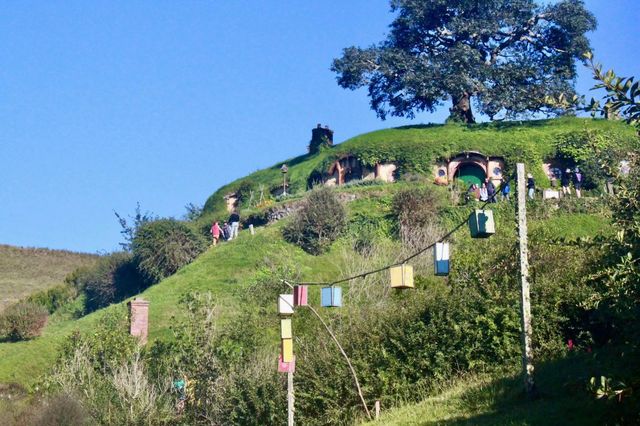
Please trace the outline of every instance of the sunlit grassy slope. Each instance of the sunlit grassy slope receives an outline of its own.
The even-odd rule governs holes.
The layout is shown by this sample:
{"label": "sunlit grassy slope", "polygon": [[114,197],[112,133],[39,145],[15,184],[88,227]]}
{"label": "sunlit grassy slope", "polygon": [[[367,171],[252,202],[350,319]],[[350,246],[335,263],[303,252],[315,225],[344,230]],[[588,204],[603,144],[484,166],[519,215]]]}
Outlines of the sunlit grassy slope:
{"label": "sunlit grassy slope", "polygon": [[444,386],[442,392],[421,402],[383,411],[380,421],[366,424],[387,426],[476,425],[519,425],[584,425],[617,424],[611,417],[610,405],[616,401],[597,400],[584,390],[589,377],[604,375],[608,376],[619,374],[624,367],[619,361],[624,352],[613,349],[599,353],[567,353],[565,357],[549,362],[536,363],[535,377],[536,393],[530,397],[526,395],[522,378],[519,371],[514,371],[490,375],[459,378],[449,386]]}
{"label": "sunlit grassy slope", "polygon": [[97,256],[66,251],[34,248],[23,248],[4,245],[0,245],[0,311],[7,305],[23,298],[35,292],[63,282],[65,276],[78,267],[91,264],[96,260]]}
{"label": "sunlit grassy slope", "polygon": [[[243,231],[237,240],[211,248],[191,264],[183,268],[176,274],[148,289],[138,296],[150,301],[150,339],[170,338],[169,328],[173,315],[179,315],[179,300],[185,293],[199,291],[210,291],[217,300],[221,321],[230,320],[238,303],[238,289],[247,286],[255,276],[259,268],[277,257],[286,257],[299,265],[301,272],[317,277],[328,276],[336,272],[329,256],[313,257],[286,243],[280,238],[280,229],[276,226],[258,229],[256,235],[252,237],[248,231]],[[88,331],[97,323],[106,310],[123,309],[124,302],[98,311],[77,320],[68,319],[62,314],[54,314],[41,337],[30,341],[11,343],[0,343],[0,383],[16,382],[27,385],[33,385],[41,374],[45,373],[55,358],[57,345],[74,330]]]}
{"label": "sunlit grassy slope", "polygon": [[[288,161],[291,181],[303,186],[311,171],[333,158],[347,152],[356,153],[363,158],[392,161],[401,155],[413,161],[414,169],[426,168],[434,158],[465,150],[478,150],[490,155],[504,155],[512,158],[522,152],[525,157],[532,155],[538,162],[551,151],[555,138],[572,131],[578,131],[587,127],[611,131],[623,138],[633,138],[633,130],[621,123],[575,119],[531,122],[518,125],[513,123],[470,126],[418,126],[378,131],[360,136],[313,156],[304,156]],[[257,229],[255,237],[243,230],[238,240],[211,248],[192,263],[173,276],[151,287],[138,296],[150,301],[150,339],[169,339],[172,317],[181,313],[179,301],[186,292],[209,291],[216,297],[221,321],[233,321],[240,299],[238,290],[247,286],[254,280],[258,270],[276,259],[285,258],[298,267],[302,276],[313,281],[334,279],[340,272],[339,256],[332,252],[318,257],[311,256],[283,241],[280,230],[281,224]],[[42,337],[30,341],[14,343],[0,343],[0,383],[16,382],[31,386],[50,368],[55,357],[58,344],[75,329],[87,332],[93,328],[106,310],[123,309],[126,301],[77,320],[71,319],[63,313],[54,313]],[[538,220],[532,215],[531,232],[541,229],[552,229],[554,237],[584,237],[607,231],[608,221],[605,216],[580,213],[564,213],[560,211]],[[387,215],[390,208],[390,194],[408,183],[344,188],[340,190],[360,193],[361,197],[350,204],[350,214],[370,217]],[[238,186],[241,179],[218,190],[207,203],[208,214],[213,214],[220,208],[224,211],[222,195]],[[254,183],[280,182],[281,176],[278,165],[249,175]],[[512,206],[505,206],[497,208],[496,215],[499,227],[514,226]],[[469,207],[452,207],[446,226],[468,215]],[[461,247],[470,246],[461,238]]]}
{"label": "sunlit grassy slope", "polygon": [[[354,155],[367,165],[390,161],[400,164],[402,172],[430,173],[435,160],[448,157],[464,151],[479,151],[487,155],[503,156],[512,168],[515,161],[526,163],[540,184],[549,183],[541,168],[543,160],[553,156],[556,142],[565,135],[590,129],[600,131],[617,140],[622,147],[637,144],[634,128],[621,122],[568,117],[560,119],[477,124],[468,126],[456,125],[420,125],[386,129],[363,134],[349,139],[331,148],[324,149],[313,155],[304,155],[283,161],[269,168],[263,169],[223,186],[210,196],[204,207],[207,218],[218,215],[226,215],[224,195],[237,190],[244,184],[252,186],[255,193],[261,185],[267,191],[282,184],[281,166],[286,163],[289,167],[288,180],[293,191],[302,190],[307,187],[307,180],[314,170],[325,171],[332,161],[346,154]],[[301,152],[307,146],[307,141],[300,141]]]}

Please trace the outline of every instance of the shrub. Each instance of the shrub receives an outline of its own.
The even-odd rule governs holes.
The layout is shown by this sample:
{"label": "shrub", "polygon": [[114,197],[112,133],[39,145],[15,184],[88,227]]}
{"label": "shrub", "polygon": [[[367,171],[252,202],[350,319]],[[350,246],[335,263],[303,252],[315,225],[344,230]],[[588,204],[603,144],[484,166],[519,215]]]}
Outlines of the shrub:
{"label": "shrub", "polygon": [[91,423],[85,411],[77,399],[66,393],[62,393],[53,396],[44,401],[41,405],[37,406],[29,419],[29,424],[36,426],[55,426],[59,425],[74,426],[90,425]]}
{"label": "shrub", "polygon": [[585,189],[599,188],[610,175],[610,170],[616,170],[620,160],[625,159],[627,150],[614,135],[586,129],[582,131],[570,133],[558,139],[556,143],[556,156],[572,167],[579,166],[584,176],[584,185]]}
{"label": "shrub", "polygon": [[299,246],[311,254],[320,254],[327,250],[333,241],[335,241],[346,228],[347,218],[345,209],[332,191],[325,187],[311,192],[300,209],[289,224],[283,230],[283,235],[286,240]]}
{"label": "shrub", "polygon": [[40,305],[46,308],[50,314],[53,313],[66,304],[76,299],[78,292],[77,288],[67,283],[64,283],[33,294],[27,298],[27,301]]}
{"label": "shrub", "polygon": [[395,195],[392,202],[392,209],[396,219],[398,235],[405,241],[410,240],[412,235],[421,229],[423,230],[435,224],[439,206],[440,208],[441,202],[436,193],[429,187],[424,188],[402,190]]}
{"label": "shrub", "polygon": [[20,302],[10,306],[4,311],[0,317],[0,336],[11,341],[18,341],[30,339],[39,336],[48,319],[48,312],[46,308],[40,305],[30,302]]}
{"label": "shrub", "polygon": [[[135,340],[125,332],[125,328],[116,322],[105,327],[101,325],[94,334],[89,336],[73,335],[66,344],[54,370],[46,379],[45,384],[48,391],[53,393],[63,391],[78,400],[91,418],[89,424],[118,425],[134,425],[175,424],[174,411],[166,380],[156,383],[151,380],[144,365],[140,348]],[[117,317],[110,317],[109,321]],[[113,325],[119,327],[114,330]]]}
{"label": "shrub", "polygon": [[95,266],[77,270],[69,276],[68,281],[86,294],[85,305],[85,310],[89,312],[122,300],[129,296],[139,293],[143,288],[142,280],[137,270],[131,253],[117,252],[101,258]]}
{"label": "shrub", "polygon": [[134,254],[138,269],[150,283],[155,283],[175,273],[178,269],[192,261],[207,248],[204,238],[185,224],[173,219],[163,219],[142,225],[137,231],[132,244]]}

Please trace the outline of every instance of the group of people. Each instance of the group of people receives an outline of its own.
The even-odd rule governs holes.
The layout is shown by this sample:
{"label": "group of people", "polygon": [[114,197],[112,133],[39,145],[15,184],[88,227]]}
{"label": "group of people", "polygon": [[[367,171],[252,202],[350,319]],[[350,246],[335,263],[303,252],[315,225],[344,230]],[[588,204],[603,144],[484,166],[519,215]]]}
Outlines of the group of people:
{"label": "group of people", "polygon": [[227,241],[232,240],[238,236],[238,234],[240,223],[240,215],[236,211],[232,212],[227,221],[224,222],[222,226],[220,226],[218,221],[213,221],[210,232],[212,236],[212,242],[215,247],[220,240]]}
{"label": "group of people", "polygon": [[[576,167],[573,172],[568,167],[563,174],[559,169],[552,173],[551,182],[551,187],[556,187],[558,178],[560,180],[562,188],[562,193],[566,196],[571,195],[571,184],[573,184],[577,198],[581,198],[581,191],[584,180],[584,175],[580,169]],[[492,180],[487,178],[480,186],[473,184],[469,186],[467,193],[467,200],[473,199],[485,202],[496,203],[498,196],[498,190]],[[503,180],[499,189],[500,201],[510,201],[510,196],[511,188],[509,180]],[[527,174],[527,179],[526,186],[529,199],[535,199],[536,184],[532,174]]]}
{"label": "group of people", "polygon": [[[467,200],[472,198],[484,202],[489,202],[493,203],[497,202],[497,190],[495,185],[492,180],[487,178],[479,187],[477,184],[471,184],[467,192]],[[509,200],[510,194],[510,185],[508,181],[506,181],[501,185],[500,192],[501,200]]]}
{"label": "group of people", "polygon": [[[572,173],[571,168],[567,168],[564,173],[558,169],[552,171],[550,181],[553,188],[557,187],[557,181],[560,180],[563,195],[567,196],[571,195],[571,184],[572,182],[577,198],[581,198],[581,191],[584,180],[584,176],[581,170],[577,166]],[[530,199],[535,199],[535,182],[532,175],[528,173],[527,178],[527,183],[528,195]]]}

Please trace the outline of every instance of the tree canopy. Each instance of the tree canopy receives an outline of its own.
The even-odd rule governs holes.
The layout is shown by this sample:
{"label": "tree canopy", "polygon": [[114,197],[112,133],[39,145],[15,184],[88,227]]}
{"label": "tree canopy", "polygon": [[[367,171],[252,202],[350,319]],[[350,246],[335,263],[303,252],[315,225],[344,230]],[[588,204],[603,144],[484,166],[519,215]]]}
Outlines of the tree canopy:
{"label": "tree canopy", "polygon": [[334,60],[331,68],[336,74],[339,86],[353,90],[368,86],[372,109],[384,120],[388,114],[412,118],[417,111],[433,111],[445,101],[452,101],[451,117],[468,123],[474,121],[471,104],[492,119],[503,117],[510,118],[532,112],[559,113],[546,99],[560,95],[571,96],[575,95],[576,61],[591,48],[585,33],[596,29],[596,18],[586,9],[582,0],[562,0],[552,4],[542,4],[534,0],[391,0],[391,9],[395,16],[386,39],[379,44],[366,48],[352,46],[344,49],[341,57]]}

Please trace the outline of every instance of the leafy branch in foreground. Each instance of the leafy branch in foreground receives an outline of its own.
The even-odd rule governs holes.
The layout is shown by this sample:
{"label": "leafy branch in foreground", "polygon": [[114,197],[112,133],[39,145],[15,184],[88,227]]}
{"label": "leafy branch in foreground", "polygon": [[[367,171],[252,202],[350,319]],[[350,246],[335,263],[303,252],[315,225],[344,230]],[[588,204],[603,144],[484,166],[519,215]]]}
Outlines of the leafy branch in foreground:
{"label": "leafy branch in foreground", "polygon": [[606,89],[606,94],[603,99],[599,100],[592,98],[586,110],[591,112],[593,116],[600,115],[606,118],[621,117],[634,126],[640,127],[640,103],[638,100],[640,97],[640,81],[635,81],[634,77],[624,77],[618,76],[612,69],[604,72],[601,64],[594,62],[593,54],[590,51],[583,56],[587,59],[589,68],[593,71],[593,78],[599,82],[591,90]]}

